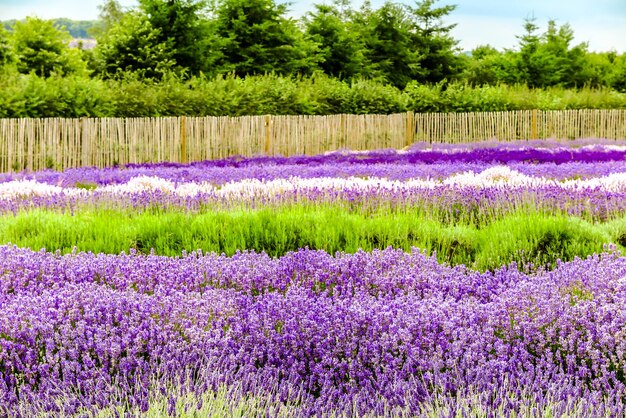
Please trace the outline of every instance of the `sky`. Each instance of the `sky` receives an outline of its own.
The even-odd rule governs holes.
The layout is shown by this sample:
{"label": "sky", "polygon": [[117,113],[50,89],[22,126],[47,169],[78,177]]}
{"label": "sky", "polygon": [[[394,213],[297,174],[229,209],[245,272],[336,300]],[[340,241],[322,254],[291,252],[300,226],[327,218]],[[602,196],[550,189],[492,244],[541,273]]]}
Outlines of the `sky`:
{"label": "sky", "polygon": [[[458,46],[464,51],[468,51],[479,45],[488,44],[501,50],[506,48],[515,49],[517,42],[516,35],[522,34],[524,18],[534,17],[542,32],[546,29],[548,20],[555,20],[558,26],[569,22],[575,34],[574,44],[587,42],[590,51],[607,51],[614,50],[621,53],[626,52],[626,0],[441,0],[435,5],[456,4],[457,8],[447,17],[446,23],[456,23],[452,34],[459,42]],[[88,20],[97,18],[99,0],[0,0],[0,20],[19,19],[32,15],[44,18],[66,17],[71,19]],[[328,0],[291,0],[291,7],[293,16],[300,16],[312,9],[311,4],[328,2]],[[131,7],[137,4],[136,0],[119,0],[123,6]],[[372,0],[372,5],[376,7],[382,4],[384,0]],[[411,0],[395,0],[409,4],[416,4]],[[353,1],[353,6],[358,7],[362,1]]]}

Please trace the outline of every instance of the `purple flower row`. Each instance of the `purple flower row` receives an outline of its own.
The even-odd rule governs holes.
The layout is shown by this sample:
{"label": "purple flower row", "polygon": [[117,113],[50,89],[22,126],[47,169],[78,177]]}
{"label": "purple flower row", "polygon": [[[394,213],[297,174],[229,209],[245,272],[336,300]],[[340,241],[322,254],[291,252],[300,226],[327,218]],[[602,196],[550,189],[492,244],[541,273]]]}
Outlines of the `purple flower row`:
{"label": "purple flower row", "polygon": [[151,210],[165,211],[170,210],[182,210],[192,212],[200,212],[209,210],[249,209],[295,205],[334,205],[350,210],[368,211],[387,210],[403,210],[421,211],[452,220],[462,218],[470,213],[479,217],[495,217],[520,210],[528,209],[549,212],[556,212],[599,220],[606,220],[626,213],[626,192],[621,191],[615,192],[598,188],[566,189],[555,186],[526,187],[510,188],[505,187],[465,188],[442,185],[437,187],[406,190],[348,188],[327,190],[309,189],[299,189],[271,194],[224,196],[213,193],[202,193],[191,196],[183,196],[158,190],[127,193],[94,192],[85,196],[68,195],[63,193],[46,196],[34,196],[0,199],[0,214],[14,213],[35,208],[68,212],[105,209],[140,211]]}
{"label": "purple flower row", "polygon": [[402,180],[417,178],[442,178],[468,171],[480,172],[496,165],[506,165],[526,175],[559,179],[600,177],[613,173],[626,171],[626,150],[596,147],[579,149],[501,149],[497,148],[425,151],[419,150],[405,153],[386,151],[370,152],[365,154],[339,153],[318,156],[233,158],[225,160],[206,161],[184,165],[171,163],[137,165],[100,169],[91,167],[71,169],[61,172],[49,170],[32,173],[0,174],[0,182],[23,179],[33,179],[50,184],[67,187],[79,185],[104,185],[124,183],[137,176],[156,176],[175,182],[205,182],[219,184],[251,178],[269,180],[294,176],[305,178],[328,177],[372,177]]}
{"label": "purple flower row", "polygon": [[[584,398],[609,405],[617,416],[625,412],[620,400],[626,393],[626,259],[610,253],[558,265],[554,271],[526,275],[511,267],[489,274],[443,266],[416,250],[410,253],[389,249],[367,253],[329,255],[321,251],[301,250],[278,259],[255,253],[240,253],[233,257],[193,254],[179,258],[135,255],[53,254],[4,246],[0,248],[0,402],[10,414],[12,406],[26,400],[55,410],[54,400],[72,393],[76,406],[102,407],[121,394],[133,405],[144,405],[149,383],[159,379],[197,379],[195,390],[202,392],[218,386],[246,382],[243,389],[270,392],[287,402],[299,393],[312,413],[337,412],[355,415],[370,413],[384,415],[387,407],[401,407],[415,414],[436,390],[451,398],[469,388],[480,393],[496,393],[504,387],[533,394],[538,402],[557,386],[560,399]],[[517,400],[494,397],[494,405],[502,401],[508,410],[515,409]]]}

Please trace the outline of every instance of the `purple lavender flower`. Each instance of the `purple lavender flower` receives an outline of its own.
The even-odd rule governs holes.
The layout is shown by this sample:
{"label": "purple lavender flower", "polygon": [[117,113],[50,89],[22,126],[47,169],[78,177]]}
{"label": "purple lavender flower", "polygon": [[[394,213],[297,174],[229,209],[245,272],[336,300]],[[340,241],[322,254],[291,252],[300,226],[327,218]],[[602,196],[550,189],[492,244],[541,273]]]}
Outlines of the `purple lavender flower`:
{"label": "purple lavender flower", "polygon": [[208,388],[245,382],[244,391],[291,394],[300,393],[310,410],[355,414],[384,413],[386,407],[402,407],[415,414],[435,392],[452,398],[470,388],[476,393],[523,390],[539,399],[559,386],[558,395],[584,397],[603,407],[624,396],[626,339],[621,331],[626,325],[626,259],[610,253],[558,265],[554,271],[527,275],[513,267],[487,273],[443,266],[416,250],[408,254],[394,249],[331,256],[321,251],[302,250],[275,260],[263,254],[244,252],[232,257],[196,253],[180,258],[134,255],[52,254],[4,246],[0,248],[0,269],[3,273],[0,294],[0,396],[7,411],[25,400],[52,406],[51,400],[71,393],[78,407],[99,408],[122,394],[130,405],[141,405],[147,396],[149,382],[203,377],[194,382]]}

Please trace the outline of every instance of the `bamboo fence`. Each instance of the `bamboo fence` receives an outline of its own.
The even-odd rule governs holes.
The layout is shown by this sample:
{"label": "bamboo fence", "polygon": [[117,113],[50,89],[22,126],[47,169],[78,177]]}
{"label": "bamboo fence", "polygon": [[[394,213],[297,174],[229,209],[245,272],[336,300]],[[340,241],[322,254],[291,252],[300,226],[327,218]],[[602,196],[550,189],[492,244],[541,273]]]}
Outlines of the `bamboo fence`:
{"label": "bamboo fence", "polygon": [[72,167],[89,166],[106,167],[120,164],[169,161],[184,162],[223,158],[231,156],[317,154],[340,149],[360,150],[394,148],[401,149],[417,142],[442,143],[461,143],[496,140],[501,141],[540,139],[553,139],[564,140],[586,138],[626,139],[626,110],[583,110],[549,111],[527,110],[528,111],[428,114],[408,113],[385,115],[195,117],[144,118],[22,119],[0,119],[0,172],[53,168],[60,170]]}

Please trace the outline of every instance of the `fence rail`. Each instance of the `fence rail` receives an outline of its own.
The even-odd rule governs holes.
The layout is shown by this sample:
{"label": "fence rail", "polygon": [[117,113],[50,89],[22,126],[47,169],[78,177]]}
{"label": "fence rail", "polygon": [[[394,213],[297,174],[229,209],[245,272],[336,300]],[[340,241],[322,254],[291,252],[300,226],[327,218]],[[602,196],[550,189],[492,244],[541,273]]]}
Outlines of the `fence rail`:
{"label": "fence rail", "polygon": [[249,156],[258,154],[277,155],[316,154],[339,149],[363,150],[389,148],[401,149],[416,142],[445,143],[462,143],[488,140],[567,139],[590,138],[626,139],[626,110],[585,110],[547,111],[527,110],[529,111],[429,114],[406,113],[387,115],[275,116],[130,118],[36,119],[0,119],[0,172],[49,168],[62,169],[81,166],[109,166],[119,164],[168,161],[183,162],[222,158],[235,155]]}

